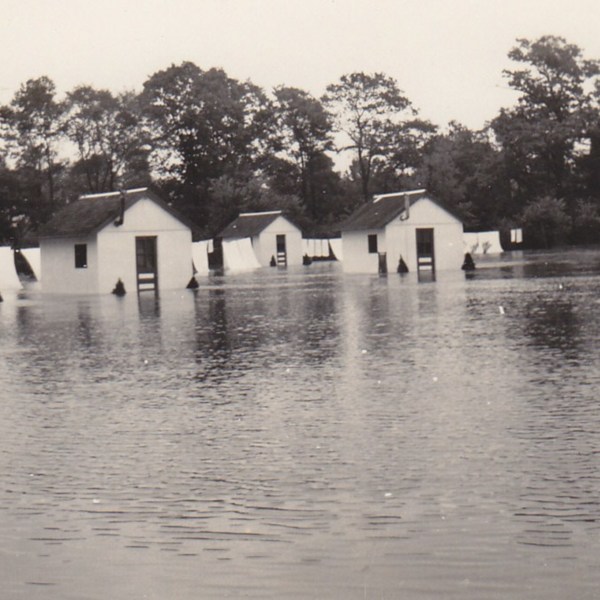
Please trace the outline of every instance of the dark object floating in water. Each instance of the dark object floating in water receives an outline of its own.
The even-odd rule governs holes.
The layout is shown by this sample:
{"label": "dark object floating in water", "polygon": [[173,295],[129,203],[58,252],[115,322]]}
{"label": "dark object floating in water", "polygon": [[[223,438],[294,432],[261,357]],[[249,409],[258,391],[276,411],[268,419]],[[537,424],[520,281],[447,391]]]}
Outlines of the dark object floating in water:
{"label": "dark object floating in water", "polygon": [[465,255],[463,264],[461,268],[465,271],[471,271],[475,269],[476,267],[472,257],[470,253],[468,251]]}
{"label": "dark object floating in water", "polygon": [[186,289],[198,289],[199,285],[194,275],[192,277],[186,287],[188,288]]}
{"label": "dark object floating in water", "polygon": [[119,278],[116,284],[114,289],[111,292],[117,296],[124,296],[126,293],[125,287],[121,279]]}
{"label": "dark object floating in water", "polygon": [[403,260],[402,256],[400,256],[398,265],[397,270],[398,273],[403,274],[408,273],[409,271],[408,267],[404,260]]}

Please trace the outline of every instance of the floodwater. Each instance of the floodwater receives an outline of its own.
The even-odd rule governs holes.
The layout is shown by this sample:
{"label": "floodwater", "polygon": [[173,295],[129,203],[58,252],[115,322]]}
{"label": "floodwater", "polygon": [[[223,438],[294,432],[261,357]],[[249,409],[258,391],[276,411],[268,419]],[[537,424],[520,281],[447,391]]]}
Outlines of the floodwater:
{"label": "floodwater", "polygon": [[437,282],[419,283],[415,277],[344,275],[336,264],[207,279],[198,291],[136,297],[44,297],[33,287],[0,303],[0,597],[4,600],[188,600],[201,598],[430,599],[470,600],[515,598],[533,600],[593,599],[600,595],[600,250],[545,254],[510,254],[481,260],[471,279],[461,273],[439,274]]}

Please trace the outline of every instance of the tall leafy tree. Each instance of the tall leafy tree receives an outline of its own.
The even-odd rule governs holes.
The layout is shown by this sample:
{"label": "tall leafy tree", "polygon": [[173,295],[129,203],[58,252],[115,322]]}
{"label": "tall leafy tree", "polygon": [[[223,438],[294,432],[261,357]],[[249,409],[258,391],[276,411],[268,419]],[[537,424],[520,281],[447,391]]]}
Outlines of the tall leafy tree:
{"label": "tall leafy tree", "polygon": [[568,198],[573,190],[574,173],[578,151],[578,143],[586,137],[586,118],[589,113],[591,98],[588,87],[600,72],[599,61],[585,59],[577,46],[567,43],[564,38],[553,36],[544,36],[535,41],[518,39],[518,45],[509,52],[509,57],[522,67],[505,71],[510,86],[520,93],[516,107],[502,110],[492,124],[493,131],[504,150],[510,175],[520,192],[521,201],[546,195],[559,198]]}
{"label": "tall leafy tree", "polygon": [[152,156],[158,175],[170,181],[175,201],[200,224],[204,224],[209,215],[212,182],[225,175],[234,176],[257,168],[266,146],[266,139],[272,130],[272,115],[267,98],[261,89],[249,82],[240,82],[231,78],[221,69],[202,70],[190,61],[155,73],[145,82],[142,99],[147,120],[153,139],[154,151]]}
{"label": "tall leafy tree", "polygon": [[80,180],[89,192],[111,191],[131,184],[148,182],[147,156],[149,149],[141,123],[141,114],[136,95],[132,93],[126,93],[116,96],[105,90],[97,90],[89,86],[79,86],[69,93],[66,100],[65,132],[67,136],[76,147],[77,160],[72,169],[73,174]]}
{"label": "tall leafy tree", "polygon": [[34,225],[42,221],[52,213],[58,200],[57,191],[58,179],[62,166],[58,152],[60,143],[64,109],[63,104],[57,100],[55,86],[52,80],[45,76],[35,79],[30,79],[19,88],[10,105],[0,108],[0,118],[9,153],[15,161],[25,185],[29,210],[29,217]]}
{"label": "tall leafy tree", "polygon": [[24,211],[25,207],[19,204],[20,190],[17,174],[6,166],[5,162],[0,156],[0,244],[4,245],[11,242],[16,235],[18,227],[27,218]]}
{"label": "tall leafy tree", "polygon": [[593,199],[600,210],[600,80],[596,79],[595,88],[592,94],[592,104],[586,112],[586,114],[587,151],[578,157],[577,164],[579,171],[581,185],[590,199]]}
{"label": "tall leafy tree", "polygon": [[280,86],[274,90],[275,102],[274,108],[278,127],[279,136],[276,141],[281,155],[292,162],[293,166],[290,170],[296,180],[295,193],[300,197],[311,218],[316,221],[322,214],[320,202],[324,194],[319,182],[328,163],[324,159],[324,153],[333,147],[331,118],[320,101],[304,91],[296,88]]}
{"label": "tall leafy tree", "polygon": [[437,131],[437,127],[427,120],[416,118],[397,123],[390,123],[386,129],[382,144],[384,152],[374,161],[372,179],[373,183],[379,192],[391,192],[421,185],[419,173],[425,150]]}
{"label": "tall leafy tree", "polygon": [[497,228],[502,221],[511,216],[510,193],[510,185],[505,173],[502,154],[490,141],[486,131],[474,132],[457,123],[451,123],[447,133],[437,135],[429,142],[424,150],[423,162],[419,172],[419,177],[424,186],[434,195],[448,206],[453,208],[461,214],[466,227],[479,230]]}
{"label": "tall leafy tree", "polygon": [[270,210],[282,210],[297,223],[302,224],[303,220],[303,208],[297,196],[290,194],[283,194],[273,189],[268,180],[260,175],[244,177],[239,175],[234,178],[226,175],[214,180],[211,186],[210,222],[214,234],[222,229],[242,212]]}
{"label": "tall leafy tree", "polygon": [[301,173],[296,163],[277,156],[271,156],[265,171],[269,178],[269,187],[275,192],[284,196],[297,196],[304,214],[303,225],[306,230],[316,231],[320,227],[339,221],[340,217],[348,212],[348,202],[352,200],[352,194],[348,194],[342,178],[334,168],[333,159],[325,153],[318,153],[311,158],[309,166],[310,194],[307,201],[300,196],[299,191],[302,187]]}
{"label": "tall leafy tree", "polygon": [[413,117],[415,113],[408,98],[403,95],[395,80],[381,73],[367,74],[360,71],[342,76],[338,83],[329,85],[323,98],[325,105],[335,116],[337,130],[345,136],[346,141],[337,146],[340,151],[351,150],[355,155],[356,171],[358,175],[363,199],[367,201],[371,194],[370,184],[376,159],[385,155],[387,147],[386,143],[391,127],[400,123],[408,117]]}

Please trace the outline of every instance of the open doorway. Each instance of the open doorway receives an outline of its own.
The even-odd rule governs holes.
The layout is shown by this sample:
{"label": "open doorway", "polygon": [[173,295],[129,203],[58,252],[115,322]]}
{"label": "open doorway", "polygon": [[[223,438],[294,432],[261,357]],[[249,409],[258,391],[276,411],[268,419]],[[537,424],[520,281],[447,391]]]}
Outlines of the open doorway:
{"label": "open doorway", "polygon": [[416,228],[417,265],[418,281],[427,280],[435,280],[435,260],[434,237],[434,228]]}
{"label": "open doorway", "polygon": [[136,244],[136,255],[137,287],[138,293],[142,291],[151,291],[158,292],[157,252],[157,236],[140,236],[135,238]]}

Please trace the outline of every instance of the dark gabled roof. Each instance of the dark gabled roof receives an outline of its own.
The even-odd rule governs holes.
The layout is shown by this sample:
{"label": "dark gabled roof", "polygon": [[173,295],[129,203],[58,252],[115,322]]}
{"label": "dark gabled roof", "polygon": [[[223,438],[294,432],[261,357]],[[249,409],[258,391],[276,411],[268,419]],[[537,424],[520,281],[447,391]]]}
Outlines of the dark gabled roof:
{"label": "dark gabled roof", "polygon": [[[83,237],[95,233],[114,221],[120,216],[122,192],[110,192],[107,193],[84,195],[62,208],[45,224],[41,226],[38,232],[40,238],[49,237]],[[123,191],[125,212],[139,200],[143,198],[150,199],[188,227],[193,228],[193,224],[167,204],[154,192],[148,188],[139,188]]]}
{"label": "dark gabled roof", "polygon": [[372,201],[360,207],[340,224],[340,231],[352,231],[373,229],[381,229],[404,212],[408,203],[409,208],[419,200],[426,197],[454,216],[456,218],[460,219],[454,212],[427,194],[426,190],[422,189],[420,190],[408,191],[375,196]]}
{"label": "dark gabled roof", "polygon": [[226,238],[240,238],[253,237],[258,235],[275,220],[279,217],[283,215],[281,210],[276,211],[271,211],[251,213],[242,213],[231,223],[217,235],[217,237]]}

